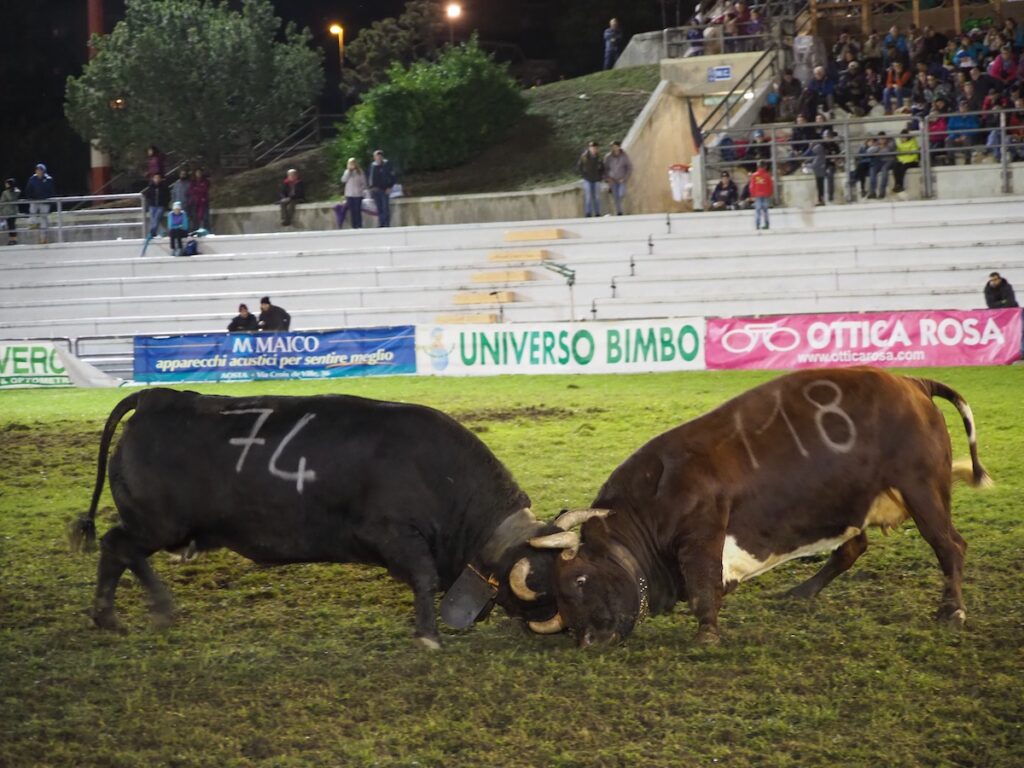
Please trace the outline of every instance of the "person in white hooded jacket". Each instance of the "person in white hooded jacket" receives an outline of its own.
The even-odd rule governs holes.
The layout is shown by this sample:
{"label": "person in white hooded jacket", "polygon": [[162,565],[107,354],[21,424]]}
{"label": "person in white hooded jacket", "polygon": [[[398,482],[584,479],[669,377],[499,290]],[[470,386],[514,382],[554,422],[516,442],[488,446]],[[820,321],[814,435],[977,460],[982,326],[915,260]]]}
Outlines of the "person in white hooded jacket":
{"label": "person in white hooded jacket", "polygon": [[[362,203],[367,187],[366,177],[355,158],[349,158],[341,180],[344,186],[344,194],[346,201],[346,209],[350,216],[351,224],[353,229],[362,228]],[[341,218],[342,226],[345,220]]]}

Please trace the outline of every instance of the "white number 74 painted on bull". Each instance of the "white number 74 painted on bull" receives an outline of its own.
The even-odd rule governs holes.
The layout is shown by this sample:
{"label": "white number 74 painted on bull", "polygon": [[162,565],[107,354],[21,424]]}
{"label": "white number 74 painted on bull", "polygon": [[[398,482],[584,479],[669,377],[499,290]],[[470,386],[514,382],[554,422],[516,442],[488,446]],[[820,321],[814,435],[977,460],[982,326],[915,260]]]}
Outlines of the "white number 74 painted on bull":
{"label": "white number 74 painted on bull", "polygon": [[[296,491],[302,494],[305,481],[312,482],[316,480],[316,473],[313,469],[306,470],[306,456],[299,457],[297,472],[291,472],[277,468],[277,461],[289,443],[316,414],[308,413],[300,418],[279,444],[269,460],[267,469],[270,474],[282,479],[296,482]],[[273,413],[273,409],[256,408],[222,411],[221,415],[240,415],[259,414],[248,437],[229,438],[229,444],[243,447],[235,467],[236,475],[241,472],[252,445],[264,445],[267,440],[256,436]]]}

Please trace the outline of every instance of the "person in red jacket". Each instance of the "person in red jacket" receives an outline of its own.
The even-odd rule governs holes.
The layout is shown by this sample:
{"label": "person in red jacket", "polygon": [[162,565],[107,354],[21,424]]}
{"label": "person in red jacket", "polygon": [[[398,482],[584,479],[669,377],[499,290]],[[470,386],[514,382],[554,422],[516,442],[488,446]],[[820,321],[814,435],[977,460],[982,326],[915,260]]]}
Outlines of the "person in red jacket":
{"label": "person in red jacket", "polygon": [[754,202],[756,230],[762,228],[761,221],[763,213],[764,222],[763,226],[765,230],[769,229],[769,206],[774,189],[773,180],[771,174],[767,168],[766,162],[762,160],[758,162],[757,170],[749,177],[749,185],[750,195]]}

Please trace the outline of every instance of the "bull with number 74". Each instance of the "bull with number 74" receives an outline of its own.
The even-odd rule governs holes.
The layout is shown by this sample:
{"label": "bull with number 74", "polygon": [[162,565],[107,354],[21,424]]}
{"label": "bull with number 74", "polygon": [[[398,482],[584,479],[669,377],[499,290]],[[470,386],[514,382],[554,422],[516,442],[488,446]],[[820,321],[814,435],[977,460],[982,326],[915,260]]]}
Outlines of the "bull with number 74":
{"label": "bull with number 74", "polygon": [[[895,376],[873,368],[799,371],[756,387],[707,414],[655,437],[625,460],[602,486],[589,511],[576,511],[558,522],[568,530],[532,540],[533,546],[561,549],[551,588],[559,611],[542,629],[548,632],[571,631],[580,646],[624,640],[646,616],[668,611],[679,601],[687,601],[699,624],[697,640],[712,643],[719,639],[718,616],[724,595],[744,581],[795,557],[832,552],[819,572],[786,594],[811,599],[867,550],[867,528],[877,525],[884,533],[912,519],[937,556],[944,580],[936,618],[959,627],[967,621],[961,586],[966,544],[952,524],[950,500],[953,477],[978,487],[991,482],[978,458],[974,417],[965,399],[942,383],[926,379]],[[970,462],[952,463],[950,436],[933,396],[950,401],[961,415],[969,443]],[[570,527],[583,522],[579,534]]]}

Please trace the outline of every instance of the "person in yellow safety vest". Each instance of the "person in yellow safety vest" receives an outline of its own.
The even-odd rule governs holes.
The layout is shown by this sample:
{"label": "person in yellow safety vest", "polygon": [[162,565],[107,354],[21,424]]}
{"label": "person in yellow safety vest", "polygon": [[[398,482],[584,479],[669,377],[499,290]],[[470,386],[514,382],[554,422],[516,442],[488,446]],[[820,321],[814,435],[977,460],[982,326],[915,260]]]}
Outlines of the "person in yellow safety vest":
{"label": "person in yellow safety vest", "polygon": [[896,162],[893,169],[895,181],[894,192],[898,193],[904,191],[904,180],[907,169],[919,167],[920,149],[916,136],[912,135],[909,128],[904,128],[899,135],[895,142],[896,150]]}

